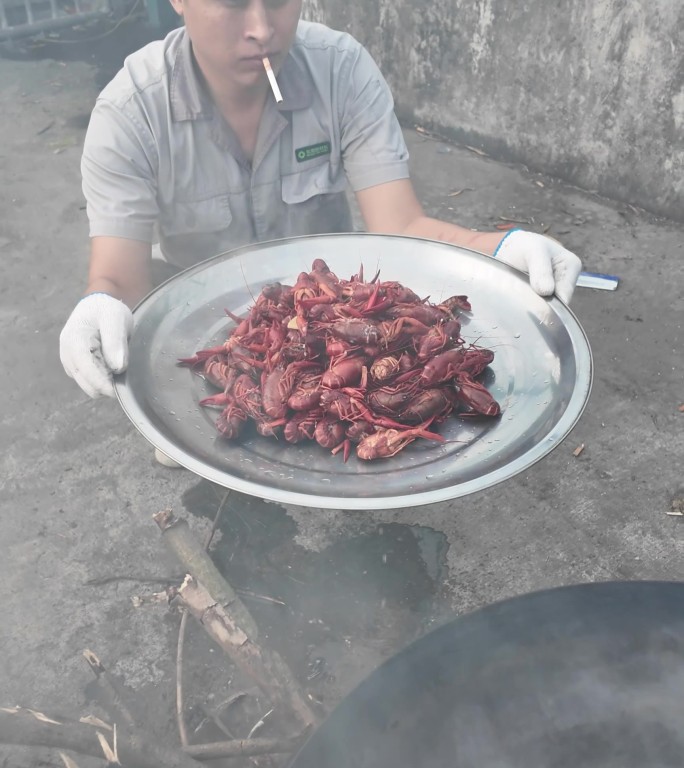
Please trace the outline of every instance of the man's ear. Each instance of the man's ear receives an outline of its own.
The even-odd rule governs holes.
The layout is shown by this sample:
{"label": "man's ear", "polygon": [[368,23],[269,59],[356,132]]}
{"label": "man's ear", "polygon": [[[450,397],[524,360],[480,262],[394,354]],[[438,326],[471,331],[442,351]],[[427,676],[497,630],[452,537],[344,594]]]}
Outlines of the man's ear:
{"label": "man's ear", "polygon": [[169,0],[172,7],[177,14],[182,17],[183,15],[183,0]]}

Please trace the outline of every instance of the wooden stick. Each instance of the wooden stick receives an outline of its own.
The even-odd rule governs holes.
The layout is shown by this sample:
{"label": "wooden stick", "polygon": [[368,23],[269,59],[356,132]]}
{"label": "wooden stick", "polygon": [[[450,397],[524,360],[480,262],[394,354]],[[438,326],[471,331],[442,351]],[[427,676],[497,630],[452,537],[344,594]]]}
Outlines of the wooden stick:
{"label": "wooden stick", "polygon": [[[100,758],[104,758],[103,749],[98,736],[104,738],[110,745],[114,744],[112,728],[103,722],[97,726],[58,717],[51,717],[27,708],[0,708],[0,743],[49,747],[71,751]],[[156,743],[140,732],[127,729],[117,729],[116,750],[121,765],[127,768],[197,768],[202,764],[189,755]]]}
{"label": "wooden stick", "polygon": [[[199,705],[207,718],[208,717],[231,742],[235,741],[235,736],[227,727],[217,712],[205,705]],[[260,763],[252,757],[250,763],[259,768]],[[232,701],[237,701],[236,697],[232,697],[225,706],[226,710],[230,705]],[[268,765],[270,765],[273,761],[267,758]],[[239,699],[245,694],[236,694]],[[276,754],[280,749],[275,749]],[[300,740],[302,736],[296,738]]]}
{"label": "wooden stick", "polygon": [[182,614],[181,620],[179,628],[176,659],[176,716],[180,739],[183,747],[186,747],[189,743],[187,728],[184,715],[183,694],[183,652],[188,613],[185,609]]}
{"label": "wooden stick", "polygon": [[[185,609],[182,614],[178,635],[176,659],[176,715],[177,725],[182,746],[186,747],[189,743],[188,731],[184,714],[183,689],[183,656],[188,613]],[[204,543],[204,550],[208,551],[219,523],[221,514],[230,494],[228,489],[224,494],[216,513],[210,530]]]}
{"label": "wooden stick", "polygon": [[211,636],[239,667],[256,680],[260,688],[276,703],[285,704],[303,726],[309,726],[316,723],[317,719],[309,706],[304,694],[289,668],[278,654],[261,647],[257,642],[258,632],[254,619],[235,592],[218,570],[208,554],[192,534],[186,520],[174,516],[172,511],[167,509],[152,516],[162,531],[162,538],[187,569],[189,574],[180,588],[174,591],[182,605],[189,610]]}
{"label": "wooden stick", "polygon": [[306,727],[316,724],[317,719],[309,706],[304,694],[290,669],[278,654],[257,644],[228,610],[214,599],[205,586],[189,574],[177,592],[177,596],[182,605],[191,612],[208,633],[242,670],[256,681],[259,686],[271,699],[274,704],[283,706],[294,714],[298,721]]}
{"label": "wooden stick", "polygon": [[200,705],[201,708],[205,716],[211,720],[228,739],[233,740],[235,737],[233,733],[229,730],[217,712],[205,705]]}
{"label": "wooden stick", "polygon": [[62,752],[59,752],[59,755],[62,760],[64,764],[65,768],[79,768],[78,764],[70,757]]}
{"label": "wooden stick", "polygon": [[[200,768],[201,761],[224,757],[287,753],[297,749],[308,733],[308,729],[296,737],[277,739],[242,739],[187,746],[182,751],[172,749],[152,741],[139,731],[117,730],[116,751],[122,768]],[[0,744],[12,744],[26,746],[39,746],[70,751],[103,759],[103,750],[98,737],[99,732],[111,745],[113,741],[111,725],[96,720],[100,725],[78,722],[24,708],[0,708]]]}
{"label": "wooden stick", "polygon": [[290,753],[296,750],[303,741],[303,736],[293,738],[273,739],[243,739],[188,746],[183,750],[188,754],[196,759],[206,760],[220,757],[243,756],[250,756],[268,754]]}
{"label": "wooden stick", "polygon": [[227,609],[246,633],[255,641],[258,637],[258,629],[254,620],[231,586],[226,581],[216,567],[208,554],[190,531],[187,521],[181,518],[175,518],[172,511],[168,509],[153,514],[153,518],[162,532],[162,539],[183,565],[186,571],[200,581],[220,605]]}
{"label": "wooden stick", "polygon": [[[112,705],[122,716],[126,724],[133,729],[136,725],[135,720],[124,701],[124,697],[119,685],[109,674],[100,660],[92,651],[86,649],[83,653],[83,655],[105,692]],[[111,717],[115,713],[109,713]]]}

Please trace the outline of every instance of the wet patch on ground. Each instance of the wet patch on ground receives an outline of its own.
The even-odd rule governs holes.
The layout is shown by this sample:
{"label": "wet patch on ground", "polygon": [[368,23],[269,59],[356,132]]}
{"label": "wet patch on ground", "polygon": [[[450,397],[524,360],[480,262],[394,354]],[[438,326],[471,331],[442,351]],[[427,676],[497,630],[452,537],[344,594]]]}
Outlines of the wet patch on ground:
{"label": "wet patch on ground", "polygon": [[[219,526],[221,537],[212,550],[213,560],[249,608],[267,642],[287,660],[299,681],[327,710],[380,663],[429,629],[446,580],[447,541],[444,534],[426,527],[401,524],[365,523],[360,516],[358,530],[342,534],[321,551],[310,551],[296,543],[297,526],[282,506],[232,492],[221,514]],[[183,505],[190,514],[213,520],[225,490],[203,480],[183,495]]]}

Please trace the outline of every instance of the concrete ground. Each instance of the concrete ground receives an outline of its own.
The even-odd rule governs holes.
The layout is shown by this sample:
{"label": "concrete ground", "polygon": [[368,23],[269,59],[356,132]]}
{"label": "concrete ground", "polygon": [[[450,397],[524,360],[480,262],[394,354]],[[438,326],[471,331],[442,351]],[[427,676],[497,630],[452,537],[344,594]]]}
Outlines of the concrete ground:
{"label": "concrete ground", "polygon": [[[621,282],[615,293],[578,288],[572,306],[594,349],[595,381],[588,407],[569,437],[537,465],[501,485],[454,501],[416,508],[365,513],[281,507],[243,498],[228,503],[214,553],[234,583],[250,594],[246,602],[326,711],[385,657],[437,624],[500,599],[549,587],[587,581],[684,578],[684,519],[666,514],[684,502],[684,370],[682,348],[684,313],[684,226],[488,158],[464,147],[450,146],[407,126],[415,183],[428,213],[475,228],[492,228],[502,217],[528,220],[531,228],[554,235],[582,257],[586,269],[619,275]],[[151,514],[168,506],[187,519],[198,536],[205,536],[223,491],[183,470],[168,470],[154,463],[151,449],[113,400],[90,401],[64,373],[58,358],[58,333],[84,287],[87,258],[87,226],[79,175],[80,146],[97,89],[97,70],[91,62],[47,60],[0,60],[0,254],[2,265],[0,314],[5,362],[2,367],[0,513],[0,707],[16,704],[79,715],[88,712],[90,673],[80,655],[85,647],[94,650],[144,705],[149,728],[164,733],[173,729],[174,662],[178,619],[163,604],[131,601],[159,590],[163,579],[178,574],[178,566],[165,551]],[[190,628],[187,697],[194,706],[228,696],[232,673],[197,628]],[[52,758],[0,747],[0,766],[58,765]],[[277,612],[255,593],[283,600]]]}

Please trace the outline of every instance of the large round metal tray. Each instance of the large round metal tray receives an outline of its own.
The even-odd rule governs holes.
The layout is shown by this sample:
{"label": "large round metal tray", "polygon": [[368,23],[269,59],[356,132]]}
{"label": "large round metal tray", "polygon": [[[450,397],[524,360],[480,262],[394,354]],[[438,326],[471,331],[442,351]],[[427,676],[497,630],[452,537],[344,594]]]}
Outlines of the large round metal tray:
{"label": "large round metal tray", "polygon": [[[527,276],[498,261],[469,250],[430,240],[358,233],[294,238],[244,247],[203,262],[164,282],[135,308],[128,371],[114,381],[120,404],[135,426],[156,447],[193,472],[219,485],[269,500],[312,507],[340,509],[380,509],[422,505],[451,499],[490,487],[526,469],[554,449],[576,423],[587,403],[592,381],[592,358],[587,338],[573,313],[557,298],[541,298],[530,289]],[[493,349],[497,353],[483,381],[503,408],[498,419],[450,418],[438,428],[446,443],[418,440],[391,459],[364,462],[352,455],[347,463],[311,442],[294,445],[253,434],[234,444],[220,437],[214,425],[218,410],[198,407],[198,400],[216,390],[188,369],[177,366],[177,359],[222,342],[232,325],[223,308],[244,316],[264,285],[277,281],[292,284],[301,271],[309,271],[314,258],[322,257],[339,277],[348,278],[363,264],[367,277],[380,268],[382,280],[397,280],[434,302],[458,293],[468,295],[472,305],[471,317],[464,317],[463,338]]]}

